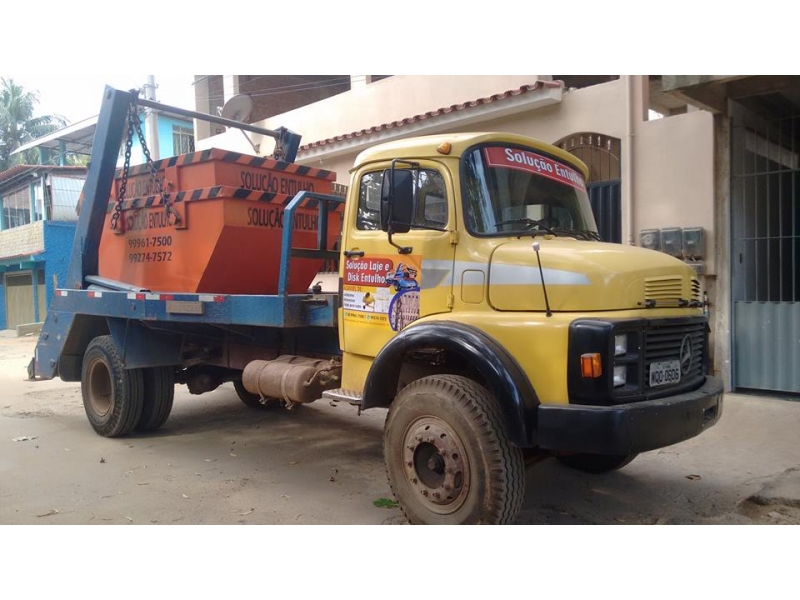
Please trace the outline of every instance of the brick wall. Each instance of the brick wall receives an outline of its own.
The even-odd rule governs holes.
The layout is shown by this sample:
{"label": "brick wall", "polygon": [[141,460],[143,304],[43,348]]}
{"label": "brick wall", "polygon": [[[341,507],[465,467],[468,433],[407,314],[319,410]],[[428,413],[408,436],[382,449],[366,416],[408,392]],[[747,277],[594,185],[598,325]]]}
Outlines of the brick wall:
{"label": "brick wall", "polygon": [[38,221],[33,223],[0,231],[0,260],[11,257],[36,254],[41,253],[44,249],[44,236],[43,232],[44,226],[44,221]]}

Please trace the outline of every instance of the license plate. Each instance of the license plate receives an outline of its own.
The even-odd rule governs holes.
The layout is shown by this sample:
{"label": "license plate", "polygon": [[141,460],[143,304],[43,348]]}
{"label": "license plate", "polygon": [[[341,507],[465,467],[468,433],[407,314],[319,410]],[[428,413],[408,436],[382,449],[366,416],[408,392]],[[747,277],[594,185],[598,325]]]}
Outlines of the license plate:
{"label": "license plate", "polygon": [[680,361],[676,360],[650,363],[649,382],[650,387],[655,387],[659,386],[679,383],[681,376]]}

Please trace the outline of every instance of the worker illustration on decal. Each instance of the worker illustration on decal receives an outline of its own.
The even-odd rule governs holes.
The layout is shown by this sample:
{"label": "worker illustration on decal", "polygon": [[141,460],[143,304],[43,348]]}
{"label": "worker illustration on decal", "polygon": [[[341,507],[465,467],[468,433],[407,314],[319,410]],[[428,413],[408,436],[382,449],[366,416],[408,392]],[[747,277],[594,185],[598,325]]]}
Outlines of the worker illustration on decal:
{"label": "worker illustration on decal", "polygon": [[386,278],[386,283],[393,287],[397,292],[393,298],[389,307],[389,322],[392,330],[399,331],[419,317],[420,311],[420,299],[419,286],[416,278],[417,270],[401,262],[394,273]]}
{"label": "worker illustration on decal", "polygon": [[366,310],[368,306],[370,306],[374,305],[375,301],[374,295],[373,297],[370,292],[368,292],[364,295],[363,300],[363,308]]}
{"label": "worker illustration on decal", "polygon": [[393,286],[397,292],[401,291],[419,289],[416,279],[417,270],[410,267],[404,263],[400,263],[397,268],[394,274],[386,278],[386,283]]}

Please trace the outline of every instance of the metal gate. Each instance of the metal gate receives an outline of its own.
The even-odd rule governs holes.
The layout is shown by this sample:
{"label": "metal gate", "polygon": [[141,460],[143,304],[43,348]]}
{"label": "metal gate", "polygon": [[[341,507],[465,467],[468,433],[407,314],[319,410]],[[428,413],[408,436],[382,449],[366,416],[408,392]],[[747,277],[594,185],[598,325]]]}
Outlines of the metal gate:
{"label": "metal gate", "polygon": [[767,121],[737,104],[733,113],[731,149],[732,183],[732,261],[733,341],[733,387],[800,393],[800,241],[800,115]]}
{"label": "metal gate", "polygon": [[604,242],[622,243],[621,201],[621,164],[620,160],[621,142],[618,138],[595,132],[578,132],[561,139],[554,144],[569,152],[584,162],[588,169],[587,190],[599,233]]}
{"label": "metal gate", "polygon": [[595,218],[599,233],[603,241],[608,242],[621,243],[622,239],[621,224],[621,187],[620,180],[612,180],[586,184],[592,210]]}

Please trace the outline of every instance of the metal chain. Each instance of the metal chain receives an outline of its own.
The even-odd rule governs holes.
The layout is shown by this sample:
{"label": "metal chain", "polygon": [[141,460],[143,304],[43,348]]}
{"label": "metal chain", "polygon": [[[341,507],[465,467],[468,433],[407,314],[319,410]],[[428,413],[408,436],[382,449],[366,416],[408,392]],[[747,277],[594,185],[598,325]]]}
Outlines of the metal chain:
{"label": "metal chain", "polygon": [[138,123],[138,117],[134,103],[129,107],[128,118],[127,136],[125,144],[125,157],[121,182],[120,189],[114,211],[111,220],[111,230],[117,230],[118,222],[122,209],[123,203],[127,189],[127,185],[129,173],[134,129],[134,120]]}
{"label": "metal chain", "polygon": [[137,134],[150,171],[151,176],[154,182],[155,190],[160,197],[160,204],[164,205],[168,220],[171,212],[175,218],[175,225],[179,224],[181,220],[179,214],[170,203],[169,194],[164,192],[162,179],[158,177],[158,173],[155,167],[154,161],[152,160],[149,148],[147,146],[145,136],[142,129],[141,122],[137,117],[135,121]]}
{"label": "metal chain", "polygon": [[153,181],[156,193],[160,196],[160,204],[164,205],[167,216],[172,213],[175,218],[175,225],[179,224],[181,220],[179,214],[169,202],[169,194],[164,192],[162,179],[158,177],[158,173],[146,142],[134,97],[128,111],[128,130],[126,142],[125,159],[120,187],[120,191],[111,220],[111,229],[116,231],[124,200],[129,174],[131,153],[134,130],[137,135]]}

